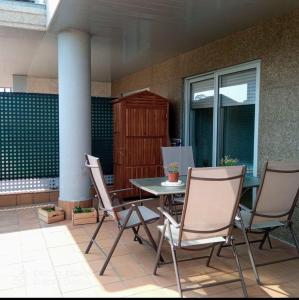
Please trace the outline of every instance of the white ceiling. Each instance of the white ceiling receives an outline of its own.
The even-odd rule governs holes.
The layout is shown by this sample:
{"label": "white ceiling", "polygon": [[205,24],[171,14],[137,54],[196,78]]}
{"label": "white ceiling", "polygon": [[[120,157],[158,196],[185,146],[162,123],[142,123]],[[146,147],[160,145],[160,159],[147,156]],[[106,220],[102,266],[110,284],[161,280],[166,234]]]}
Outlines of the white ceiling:
{"label": "white ceiling", "polygon": [[299,0],[62,0],[62,1],[47,32],[41,32],[0,27],[0,86],[11,86],[11,74],[27,74],[31,76],[57,78],[57,33],[64,29],[73,28],[87,31],[92,34],[92,79],[98,81],[108,81],[118,78],[202,45],[236,31],[244,29],[262,20],[275,16],[288,13],[299,6]]}

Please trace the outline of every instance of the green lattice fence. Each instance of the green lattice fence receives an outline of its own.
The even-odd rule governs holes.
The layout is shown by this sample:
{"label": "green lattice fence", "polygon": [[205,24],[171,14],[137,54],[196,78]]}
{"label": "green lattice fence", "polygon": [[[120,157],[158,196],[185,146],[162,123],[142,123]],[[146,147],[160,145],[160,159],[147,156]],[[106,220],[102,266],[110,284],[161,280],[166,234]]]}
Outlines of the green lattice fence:
{"label": "green lattice fence", "polygon": [[113,174],[113,120],[112,99],[96,97],[92,97],[91,108],[92,139],[92,154],[95,156],[100,158],[104,174],[107,175]]}
{"label": "green lattice fence", "polygon": [[[58,96],[50,94],[6,93],[0,93],[0,149],[1,153],[0,164],[0,180],[10,180],[32,178],[50,178],[59,176],[59,127]],[[101,158],[103,163],[103,173],[109,175],[113,173],[113,166],[112,155],[113,151],[112,126],[112,106],[110,98],[92,97],[92,154]]]}

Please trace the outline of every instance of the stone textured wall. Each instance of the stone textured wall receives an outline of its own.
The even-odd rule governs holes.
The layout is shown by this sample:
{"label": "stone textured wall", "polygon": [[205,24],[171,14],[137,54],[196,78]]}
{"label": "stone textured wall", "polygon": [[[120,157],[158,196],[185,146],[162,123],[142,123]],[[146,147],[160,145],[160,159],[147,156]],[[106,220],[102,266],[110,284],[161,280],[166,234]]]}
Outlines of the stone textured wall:
{"label": "stone textured wall", "polygon": [[[57,79],[43,78],[32,77],[28,77],[27,80],[27,92],[34,93],[43,93],[58,94],[58,83]],[[110,97],[111,95],[111,83],[109,82],[92,82],[91,85],[91,95],[93,96],[106,97]]]}
{"label": "stone textured wall", "polygon": [[[200,74],[217,69],[235,65],[257,59],[261,59],[260,111],[259,122],[259,167],[260,173],[266,159],[299,159],[299,9],[288,15],[271,19],[244,30],[215,41],[199,48],[172,58],[164,62],[112,82],[112,96],[118,96],[123,92],[149,87],[151,91],[171,99],[170,122],[170,137],[181,137],[182,119],[183,85],[183,78],[193,75]],[[299,232],[299,214],[297,211],[295,215],[297,232]],[[289,238],[291,237],[283,232],[278,235]]]}

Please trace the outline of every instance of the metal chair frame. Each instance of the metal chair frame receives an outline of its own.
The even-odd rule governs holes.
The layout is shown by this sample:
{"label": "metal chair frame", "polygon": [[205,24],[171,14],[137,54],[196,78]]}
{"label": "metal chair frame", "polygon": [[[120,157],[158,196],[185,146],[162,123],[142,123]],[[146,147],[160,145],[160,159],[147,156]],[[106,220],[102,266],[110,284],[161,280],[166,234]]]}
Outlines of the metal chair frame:
{"label": "metal chair frame", "polygon": [[[134,241],[138,241],[141,245],[144,242],[149,245],[157,252],[157,246],[149,230],[147,225],[156,221],[160,218],[159,216],[146,222],[143,217],[137,204],[142,205],[146,202],[156,200],[152,198],[133,201],[112,206],[108,209],[104,207],[101,199],[100,192],[98,188],[93,175],[91,171],[92,168],[98,168],[102,176],[102,171],[99,160],[97,160],[97,165],[90,165],[87,154],[85,154],[86,160],[85,166],[90,170],[91,177],[94,187],[96,191],[96,196],[99,200],[99,205],[98,210],[102,210],[103,215],[91,238],[85,251],[85,254],[88,254],[93,244],[107,257],[99,273],[101,275],[103,275],[111,258],[122,235],[125,229],[132,229],[134,236]],[[107,255],[97,242],[96,238],[105,220],[111,213],[115,216],[116,220],[115,221],[119,230],[119,232],[112,246],[112,247]],[[128,226],[128,223],[133,212],[136,212],[140,222],[131,226]],[[117,214],[120,210],[125,210],[127,206],[129,209],[127,214],[122,224]],[[142,224],[144,228],[149,241],[145,240],[142,236],[139,235],[139,229]],[[125,191],[128,189],[124,189],[120,190],[114,190],[109,193],[115,195],[119,192]],[[111,205],[112,204],[112,200],[110,196]],[[163,259],[161,256],[161,262]]]}
{"label": "metal chair frame", "polygon": [[[262,191],[264,180],[265,180],[266,172],[281,173],[299,173],[299,170],[274,170],[268,168],[268,161],[265,166],[265,170],[263,174],[261,187],[259,188],[257,196],[257,200],[252,210],[243,205],[239,205],[241,210],[248,210],[251,214],[251,218],[247,228],[245,226],[240,211],[235,221],[240,223],[241,230],[245,241],[244,242],[236,243],[236,246],[246,244],[250,260],[254,273],[256,280],[259,285],[262,285],[259,275],[257,271],[257,267],[283,262],[299,258],[299,243],[294,232],[292,218],[294,210],[297,205],[296,203],[299,198],[299,182],[298,185],[298,190],[294,198],[293,203],[289,211],[279,215],[269,215],[257,213],[256,211],[260,195]],[[284,227],[290,230],[293,239],[295,244],[296,250],[298,255],[293,257],[272,261],[257,264],[255,261],[250,244],[255,243],[260,243],[259,248],[261,251],[267,239],[268,240],[269,246],[272,250],[272,244],[270,238],[270,232],[280,227]],[[258,216],[273,219],[282,217],[287,216],[287,219],[283,225],[256,229],[251,229],[254,216]],[[262,239],[249,241],[248,233],[257,234],[263,234]],[[216,255],[219,256],[223,247],[228,247],[231,245],[221,244]]]}
{"label": "metal chair frame", "polygon": [[[157,270],[161,263],[159,259],[161,252],[163,243],[165,239],[165,235],[166,229],[169,233],[169,241],[172,257],[172,262],[164,262],[163,264],[173,263],[176,277],[177,286],[181,297],[183,296],[183,292],[203,288],[211,287],[240,281],[245,298],[248,297],[247,291],[238,255],[235,245],[235,240],[231,233],[234,223],[234,219],[238,208],[245,172],[245,168],[244,166],[241,175],[234,178],[241,178],[237,199],[232,216],[232,218],[229,225],[218,229],[209,231],[191,230],[184,229],[184,222],[185,208],[188,204],[188,197],[190,185],[190,179],[203,180],[210,180],[205,178],[197,178],[191,177],[192,168],[189,168],[186,189],[185,200],[181,223],[179,225],[169,213],[161,208],[158,208],[165,218],[165,219],[158,247],[156,259],[153,274],[157,276]],[[221,244],[223,242],[213,242],[208,244],[208,246],[197,248],[193,246],[191,248],[181,245],[182,232],[202,233],[206,234],[219,232],[228,228],[229,232],[226,238],[226,242],[232,246],[232,250],[239,276],[239,278],[208,284],[199,284],[192,287],[182,288],[180,278],[178,263],[179,262],[187,261],[197,259],[207,259],[206,266],[209,266],[216,246]],[[177,258],[176,252],[180,249],[192,251],[199,251],[204,250],[212,248],[208,256],[204,256],[179,260]],[[180,234],[177,245],[173,241],[171,229],[171,225],[180,230]],[[218,179],[212,179],[213,181],[228,180],[232,178],[220,178]]]}

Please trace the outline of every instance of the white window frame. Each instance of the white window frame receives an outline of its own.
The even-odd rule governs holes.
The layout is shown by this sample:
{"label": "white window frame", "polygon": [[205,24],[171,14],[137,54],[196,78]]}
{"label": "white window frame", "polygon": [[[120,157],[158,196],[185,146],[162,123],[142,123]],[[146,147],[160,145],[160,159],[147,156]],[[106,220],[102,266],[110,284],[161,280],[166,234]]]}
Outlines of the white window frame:
{"label": "white window frame", "polygon": [[253,61],[221,69],[211,72],[203,74],[185,78],[184,81],[184,137],[185,145],[190,145],[190,123],[191,101],[191,85],[196,82],[200,80],[210,79],[214,78],[214,85],[215,91],[214,95],[213,116],[213,144],[212,165],[216,166],[217,162],[218,136],[218,126],[219,106],[220,108],[219,99],[219,77],[228,74],[243,71],[254,68],[256,69],[256,90],[255,113],[254,136],[254,146],[253,169],[253,175],[257,177],[258,155],[259,124],[259,110],[260,88],[260,70],[261,60],[255,60]]}

